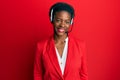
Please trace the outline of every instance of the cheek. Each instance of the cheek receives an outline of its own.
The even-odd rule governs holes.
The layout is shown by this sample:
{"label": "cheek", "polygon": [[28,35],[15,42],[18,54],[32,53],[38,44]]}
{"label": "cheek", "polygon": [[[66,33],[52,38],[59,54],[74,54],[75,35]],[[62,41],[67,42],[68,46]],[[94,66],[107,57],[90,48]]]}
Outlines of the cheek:
{"label": "cheek", "polygon": [[68,29],[72,26],[69,25],[65,27],[67,28],[65,29]]}
{"label": "cheek", "polygon": [[55,23],[53,23],[53,26],[54,28],[59,26],[59,24]]}
{"label": "cheek", "polygon": [[58,26],[59,25],[53,24],[53,28],[56,32],[56,30]]}

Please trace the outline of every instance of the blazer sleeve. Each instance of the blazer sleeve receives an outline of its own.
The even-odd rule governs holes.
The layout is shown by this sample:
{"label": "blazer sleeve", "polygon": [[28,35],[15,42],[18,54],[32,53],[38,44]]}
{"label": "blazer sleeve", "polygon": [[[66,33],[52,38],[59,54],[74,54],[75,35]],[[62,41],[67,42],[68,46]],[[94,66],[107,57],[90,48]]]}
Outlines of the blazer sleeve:
{"label": "blazer sleeve", "polygon": [[37,46],[35,58],[34,63],[34,80],[43,80],[43,69],[44,71],[43,67],[42,54],[43,49],[42,51],[43,47],[43,43],[38,43]]}
{"label": "blazer sleeve", "polygon": [[82,55],[81,58],[81,67],[80,74],[81,80],[88,80],[88,73],[87,69],[86,56],[86,50],[85,43],[81,43],[80,45],[82,46],[80,46]]}

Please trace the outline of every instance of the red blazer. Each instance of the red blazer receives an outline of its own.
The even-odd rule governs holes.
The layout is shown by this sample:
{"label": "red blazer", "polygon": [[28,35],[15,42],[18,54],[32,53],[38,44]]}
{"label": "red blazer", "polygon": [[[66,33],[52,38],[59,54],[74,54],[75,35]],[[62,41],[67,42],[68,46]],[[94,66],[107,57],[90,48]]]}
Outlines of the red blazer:
{"label": "red blazer", "polygon": [[64,74],[65,75],[62,75],[59,64],[57,58],[55,48],[53,37],[47,40],[45,40],[41,42],[39,42],[37,46],[37,50],[35,59],[34,68],[34,80],[88,80],[87,74],[87,70],[85,57],[84,52],[85,54],[85,48],[84,43],[80,42],[80,41],[69,36],[68,49],[68,53],[65,67]]}

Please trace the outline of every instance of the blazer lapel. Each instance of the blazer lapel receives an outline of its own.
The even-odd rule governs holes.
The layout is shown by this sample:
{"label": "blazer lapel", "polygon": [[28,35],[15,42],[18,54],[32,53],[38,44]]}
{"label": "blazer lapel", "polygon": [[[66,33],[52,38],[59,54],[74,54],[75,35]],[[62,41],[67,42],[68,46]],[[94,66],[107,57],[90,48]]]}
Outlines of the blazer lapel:
{"label": "blazer lapel", "polygon": [[60,69],[60,68],[56,54],[54,42],[53,38],[52,38],[49,43],[49,48],[50,48],[48,52],[49,57],[51,61],[51,62],[53,65],[56,71],[59,75],[60,76],[62,77],[62,73]]}
{"label": "blazer lapel", "polygon": [[71,39],[69,37],[68,46],[68,51],[66,61],[64,72],[64,76],[67,75],[70,65],[73,54],[72,50],[73,52],[73,49]]}

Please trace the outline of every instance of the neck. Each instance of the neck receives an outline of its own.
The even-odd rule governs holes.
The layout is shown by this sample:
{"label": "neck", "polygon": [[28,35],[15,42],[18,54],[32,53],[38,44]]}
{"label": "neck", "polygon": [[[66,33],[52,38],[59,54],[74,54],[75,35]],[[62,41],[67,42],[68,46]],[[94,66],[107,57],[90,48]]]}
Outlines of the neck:
{"label": "neck", "polygon": [[66,34],[62,36],[56,35],[55,33],[54,38],[55,42],[57,43],[61,42],[59,43],[63,42],[61,43],[65,42],[65,38],[66,39],[68,35]]}

